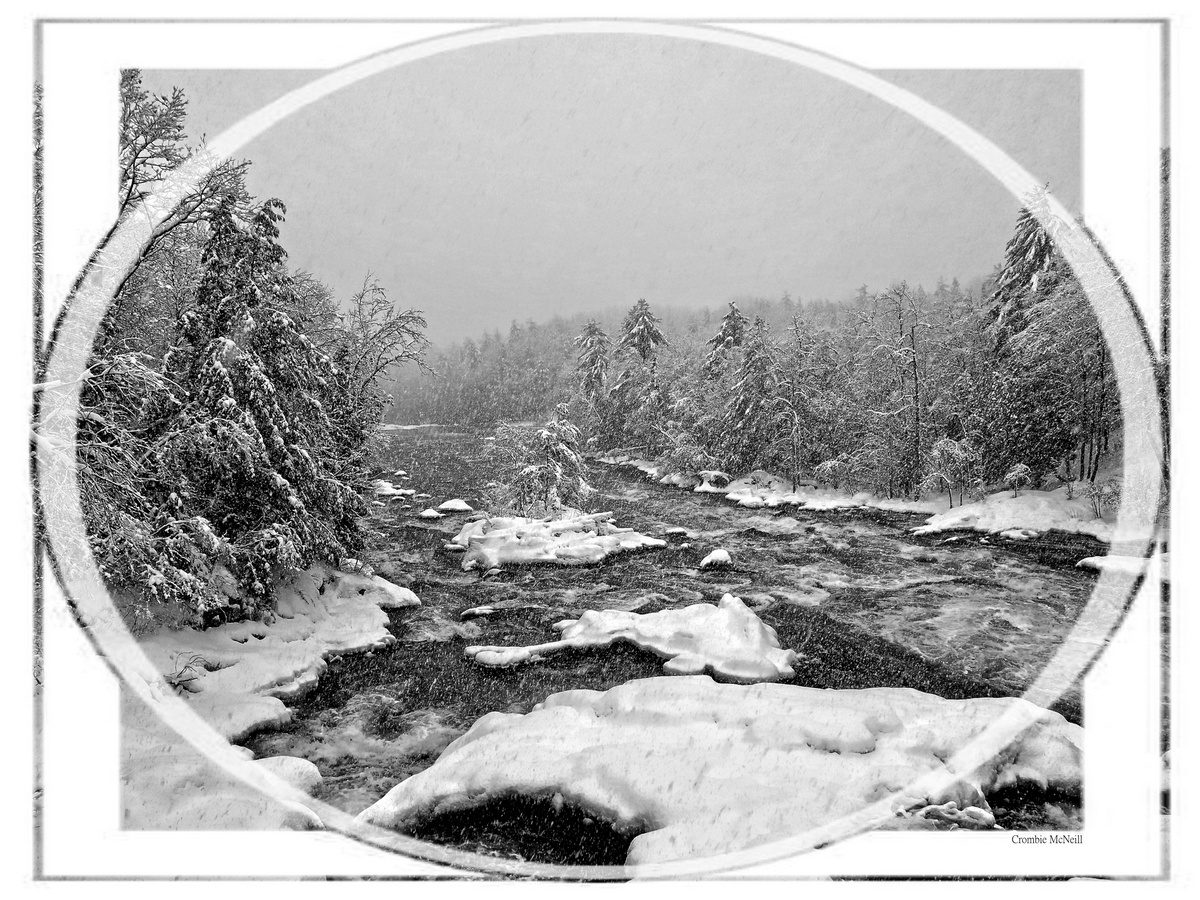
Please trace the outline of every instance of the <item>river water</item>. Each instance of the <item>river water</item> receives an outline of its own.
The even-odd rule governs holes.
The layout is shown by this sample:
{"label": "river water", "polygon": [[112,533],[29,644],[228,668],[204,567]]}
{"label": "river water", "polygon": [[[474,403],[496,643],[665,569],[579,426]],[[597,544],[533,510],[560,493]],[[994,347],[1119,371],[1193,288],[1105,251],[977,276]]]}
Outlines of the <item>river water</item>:
{"label": "river water", "polygon": [[[461,556],[442,547],[461,527],[463,515],[425,521],[415,514],[455,496],[482,510],[490,473],[484,461],[485,438],[435,428],[389,433],[386,470],[404,469],[411,477],[395,480],[431,497],[377,507],[371,526],[378,532],[368,560],[383,577],[413,588],[424,605],[393,613],[394,648],[333,661],[315,691],[297,702],[293,723],[282,731],[257,735],[248,743],[258,756],[285,754],[309,758],[324,774],[319,798],[354,813],[370,805],[396,783],[432,764],[445,746],[488,711],[524,712],[553,692],[577,688],[606,689],[634,678],[661,675],[661,660],[630,645],[555,654],[538,663],[505,670],[483,668],[463,657],[470,644],[531,644],[553,639],[552,623],[590,609],[624,609],[645,612],[737,594],[778,632],[782,644],[800,652],[795,684],[833,688],[906,686],[953,698],[1021,694],[1062,640],[1092,591],[1096,575],[1073,568],[1076,559],[1105,551],[1093,540],[1060,534],[1022,543],[974,534],[914,536],[909,533],[925,516],[858,509],[837,511],[753,510],[736,507],[721,498],[652,483],[634,469],[593,464],[594,508],[613,511],[616,523],[669,541],[665,548],[611,558],[597,567],[529,567],[489,577],[461,570]],[[526,845],[544,839],[533,814],[522,826],[532,837],[516,850],[494,834],[504,823],[476,821],[443,839],[474,850],[537,859]],[[997,810],[998,821],[1011,827],[1077,824],[1077,808],[1039,802],[1034,810]],[[698,571],[699,560],[718,546],[730,550],[736,565],[727,571]],[[1074,721],[1080,721],[1080,696],[1075,686],[1054,707]],[[592,862],[569,849],[545,854],[537,861]],[[496,609],[489,617],[462,621],[461,612],[485,604]]]}

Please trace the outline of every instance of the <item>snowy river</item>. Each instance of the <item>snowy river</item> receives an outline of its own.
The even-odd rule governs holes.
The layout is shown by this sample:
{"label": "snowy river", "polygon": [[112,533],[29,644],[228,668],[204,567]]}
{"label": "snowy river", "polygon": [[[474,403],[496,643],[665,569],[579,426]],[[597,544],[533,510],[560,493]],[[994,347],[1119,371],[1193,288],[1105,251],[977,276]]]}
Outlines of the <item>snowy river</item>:
{"label": "snowy river", "polygon": [[[461,556],[442,547],[462,527],[461,515],[431,521],[416,516],[425,507],[456,496],[483,510],[487,471],[482,437],[430,429],[392,432],[388,475],[396,468],[410,473],[404,484],[431,497],[379,507],[372,524],[380,533],[369,561],[381,576],[414,589],[424,605],[391,613],[396,646],[375,654],[334,660],[315,691],[297,702],[295,721],[283,731],[260,734],[249,742],[259,756],[282,754],[306,757],[325,775],[318,797],[354,813],[364,809],[402,779],[431,765],[445,746],[488,711],[525,712],[553,692],[576,688],[607,689],[631,679],[661,675],[661,659],[628,645],[560,653],[537,663],[509,669],[486,669],[463,657],[471,644],[534,644],[553,639],[551,624],[590,609],[656,610],[736,594],[777,630],[782,645],[799,651],[795,684],[834,688],[904,686],[952,698],[1021,694],[1059,644],[1092,590],[1096,575],[1073,568],[1076,559],[1105,551],[1090,539],[1057,535],[1020,543],[976,534],[914,536],[909,533],[925,516],[863,509],[820,512],[738,508],[720,498],[653,483],[633,469],[594,464],[589,478],[598,491],[593,506],[614,512],[617,524],[669,541],[665,548],[611,558],[597,567],[529,567],[487,577],[460,569]],[[623,859],[623,842],[588,831],[595,823],[560,821],[548,834],[545,815],[510,804],[506,810],[478,811],[425,836],[473,850],[550,862],[600,862]],[[997,822],[1010,828],[1044,823],[1068,827],[1077,811],[1069,801],[1023,808],[1017,797],[1011,810],[997,809]],[[736,561],[732,569],[699,571],[699,561],[715,548],[726,548]],[[1069,691],[1054,708],[1080,722],[1079,691]],[[462,611],[487,604],[495,613],[463,621]]]}

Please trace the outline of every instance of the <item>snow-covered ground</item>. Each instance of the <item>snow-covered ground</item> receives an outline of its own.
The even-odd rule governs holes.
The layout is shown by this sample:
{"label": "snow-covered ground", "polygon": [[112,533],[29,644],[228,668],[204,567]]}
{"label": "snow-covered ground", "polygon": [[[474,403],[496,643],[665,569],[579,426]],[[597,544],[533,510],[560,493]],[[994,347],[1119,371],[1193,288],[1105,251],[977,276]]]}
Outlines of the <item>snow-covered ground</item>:
{"label": "snow-covered ground", "polygon": [[1101,540],[1111,540],[1114,526],[1095,515],[1089,500],[1078,498],[1068,500],[1065,487],[1050,491],[1023,490],[1016,496],[1008,490],[992,494],[981,500],[943,511],[931,517],[926,524],[914,530],[918,535],[963,529],[1000,534],[1019,539],[1050,530],[1056,530],[1091,535]]}
{"label": "snow-covered ground", "polygon": [[[414,592],[374,576],[333,572],[318,566],[294,576],[277,588],[277,615],[272,622],[238,622],[207,629],[159,630],[138,642],[155,668],[178,686],[188,705],[226,740],[234,743],[254,731],[287,723],[292,714],[282,699],[296,696],[315,685],[329,657],[383,647],[393,643],[384,609],[420,605]],[[126,707],[124,751],[126,822],[134,827],[221,827],[280,827],[321,827],[311,812],[268,803],[195,752],[166,728],[144,704],[132,700]],[[313,773],[299,759],[295,763],[276,760],[265,765],[291,783],[314,784]]]}
{"label": "snow-covered ground", "polygon": [[[429,815],[473,807],[499,797],[517,795],[569,803],[636,836],[626,862],[636,865],[721,854],[800,834],[870,808],[880,827],[919,828],[946,822],[968,827],[989,827],[994,821],[986,796],[997,789],[1018,782],[1071,791],[1080,787],[1082,728],[1020,699],[950,700],[908,689],[825,690],[773,684],[723,685],[705,676],[639,679],[604,692],[579,690],[554,694],[526,715],[491,712],[447,748],[432,767],[402,782],[359,816],[362,821],[397,829]],[[1018,736],[992,761],[973,771],[947,772],[941,766],[1005,713],[1018,718]]]}
{"label": "snow-covered ground", "polygon": [[775,630],[761,621],[739,598],[726,593],[716,606],[705,603],[645,614],[610,609],[585,611],[579,620],[566,620],[553,625],[562,634],[558,641],[523,647],[475,646],[466,648],[466,655],[482,665],[504,667],[532,661],[564,649],[604,647],[619,641],[630,642],[667,660],[662,668],[669,674],[691,675],[710,671],[722,680],[746,683],[792,678],[797,654],[791,649],[781,649]]}
{"label": "snow-covered ground", "polygon": [[464,570],[476,568],[484,571],[509,565],[534,564],[584,565],[597,563],[614,553],[666,546],[666,542],[613,524],[610,513],[575,514],[555,518],[539,519],[519,517],[489,517],[466,523],[448,545],[466,550],[461,564]]}

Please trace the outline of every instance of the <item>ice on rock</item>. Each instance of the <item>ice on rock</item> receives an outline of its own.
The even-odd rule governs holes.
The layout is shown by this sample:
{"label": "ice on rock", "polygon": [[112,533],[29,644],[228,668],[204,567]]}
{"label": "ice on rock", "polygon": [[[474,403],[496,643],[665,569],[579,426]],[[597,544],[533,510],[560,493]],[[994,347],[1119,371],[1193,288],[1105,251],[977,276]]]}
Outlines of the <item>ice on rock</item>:
{"label": "ice on rock", "polygon": [[558,641],[523,647],[475,646],[466,648],[465,654],[484,666],[506,667],[536,660],[552,653],[572,648],[597,648],[624,640],[666,659],[663,668],[668,674],[696,674],[709,671],[722,680],[746,683],[793,678],[797,654],[792,649],[781,649],[775,630],[761,621],[739,598],[727,593],[717,605],[702,603],[645,614],[616,610],[586,610],[578,620],[566,620],[553,625],[562,634]]}
{"label": "ice on rock", "polygon": [[461,499],[455,498],[447,500],[438,506],[438,510],[444,512],[474,512],[474,508]]}
{"label": "ice on rock", "polygon": [[[824,690],[776,684],[724,685],[704,676],[638,679],[607,691],[579,690],[557,693],[525,715],[491,712],[446,748],[434,766],[403,781],[359,816],[365,822],[398,830],[433,813],[473,807],[504,796],[550,797],[554,795],[634,836],[626,861],[630,866],[709,856],[803,835],[854,815],[860,827],[921,828],[938,818],[966,827],[990,827],[994,821],[986,796],[1015,782],[1074,793],[1080,788],[1082,728],[1017,697],[951,700],[909,689]],[[1003,716],[1006,726],[998,753],[971,743]],[[953,757],[969,747],[965,762]]]}
{"label": "ice on rock", "polygon": [[614,553],[667,546],[665,541],[643,535],[628,528],[619,528],[611,522],[612,513],[571,514],[560,518],[538,519],[519,517],[487,517],[466,523],[449,545],[465,550],[462,566],[463,570],[477,569],[484,571],[509,565],[537,564],[580,565],[596,564]]}
{"label": "ice on rock", "polygon": [[718,548],[710,553],[702,559],[699,565],[699,569],[731,567],[733,563],[731,556],[728,551],[723,548]]}

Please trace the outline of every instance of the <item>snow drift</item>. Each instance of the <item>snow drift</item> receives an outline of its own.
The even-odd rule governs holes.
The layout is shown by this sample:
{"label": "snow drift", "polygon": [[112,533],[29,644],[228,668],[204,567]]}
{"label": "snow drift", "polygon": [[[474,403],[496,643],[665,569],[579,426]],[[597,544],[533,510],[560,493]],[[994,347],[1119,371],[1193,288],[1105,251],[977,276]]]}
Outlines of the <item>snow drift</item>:
{"label": "snow drift", "polygon": [[[639,679],[604,692],[581,690],[554,694],[526,715],[493,712],[478,720],[467,733],[449,745],[432,767],[402,782],[358,817],[364,822],[397,829],[432,815],[473,807],[497,797],[561,798],[635,836],[626,863],[644,864],[721,854],[800,834],[876,805],[883,810],[871,824],[886,827],[927,827],[936,820],[983,828],[995,822],[986,795],[1016,782],[1074,792],[1080,787],[1082,728],[1018,698],[950,700],[908,689],[824,690],[773,684],[721,685],[704,676]],[[1018,714],[1023,730],[996,759],[974,771],[944,772],[941,765],[1004,713]]]}
{"label": "snow drift", "polygon": [[561,634],[560,640],[524,647],[472,646],[465,649],[466,655],[482,665],[504,667],[537,660],[551,653],[571,648],[603,647],[619,641],[630,642],[667,660],[662,669],[669,674],[696,674],[710,671],[723,680],[745,683],[791,678],[797,655],[792,649],[782,650],[775,630],[764,623],[737,597],[726,593],[717,606],[703,603],[646,614],[615,610],[585,611],[579,620],[566,620],[553,625]]}
{"label": "snow drift", "polygon": [[466,523],[448,545],[466,549],[462,562],[463,570],[477,568],[484,571],[509,565],[537,564],[581,565],[594,564],[615,553],[667,546],[663,540],[646,536],[628,528],[620,528],[611,523],[612,512],[571,515],[555,519],[538,519],[518,517],[489,517]]}

